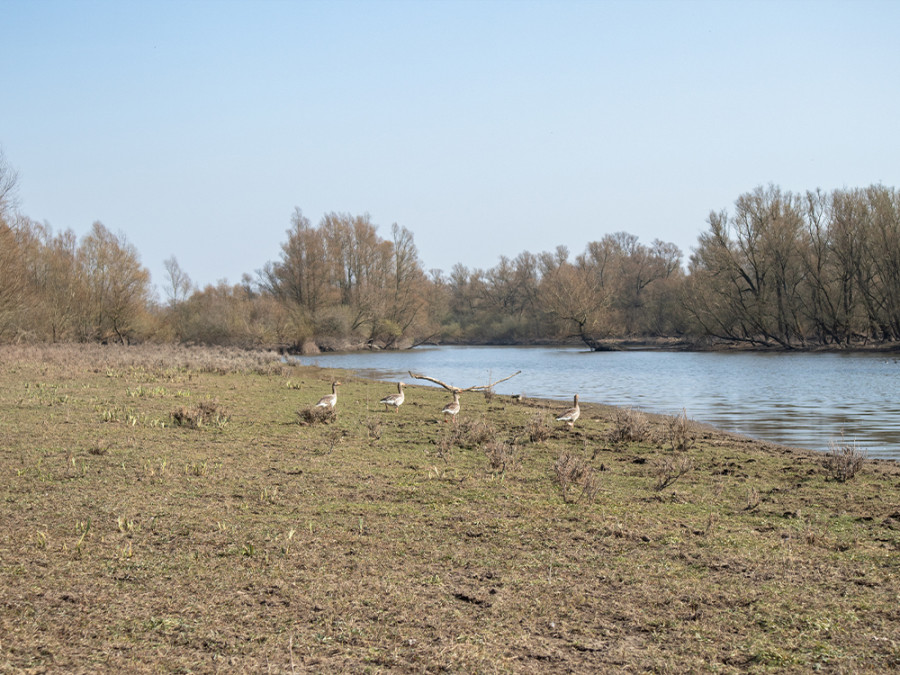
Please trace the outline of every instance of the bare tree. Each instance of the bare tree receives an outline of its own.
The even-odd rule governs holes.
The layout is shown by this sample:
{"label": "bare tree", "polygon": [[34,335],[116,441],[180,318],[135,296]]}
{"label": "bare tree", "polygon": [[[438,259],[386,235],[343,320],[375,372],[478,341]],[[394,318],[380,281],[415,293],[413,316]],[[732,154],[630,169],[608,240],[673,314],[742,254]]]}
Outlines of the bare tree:
{"label": "bare tree", "polygon": [[611,298],[602,285],[597,270],[583,262],[575,266],[565,262],[543,276],[540,291],[541,303],[551,315],[574,329],[574,334],[593,351],[599,351],[605,349],[603,339],[609,336],[611,332],[608,310]]}
{"label": "bare tree", "polygon": [[166,273],[166,284],[165,289],[166,295],[169,301],[170,308],[174,310],[189,296],[193,289],[194,285],[189,276],[180,266],[175,256],[173,255],[164,261],[164,266]]}
{"label": "bare tree", "polygon": [[17,170],[12,167],[8,162],[3,151],[2,147],[0,147],[0,219],[6,219],[14,212],[17,206],[18,184],[19,177]]}
{"label": "bare tree", "polygon": [[94,338],[102,341],[114,339],[126,344],[135,333],[136,321],[146,308],[149,297],[149,272],[140,265],[137,250],[125,240],[124,235],[113,235],[101,222],[95,222],[90,233],[85,237],[79,249],[79,261],[86,279],[90,295],[91,327]]}

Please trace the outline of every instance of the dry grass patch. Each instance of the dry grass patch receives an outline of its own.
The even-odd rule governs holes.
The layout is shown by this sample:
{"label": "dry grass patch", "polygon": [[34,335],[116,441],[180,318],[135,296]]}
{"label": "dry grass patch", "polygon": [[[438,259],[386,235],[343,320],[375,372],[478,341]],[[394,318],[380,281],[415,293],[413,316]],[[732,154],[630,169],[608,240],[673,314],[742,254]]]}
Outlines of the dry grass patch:
{"label": "dry grass patch", "polygon": [[298,422],[302,425],[328,424],[336,421],[337,417],[335,410],[331,408],[312,406],[298,410],[296,414]]}
{"label": "dry grass patch", "polygon": [[[332,372],[291,366],[289,377],[316,392],[336,378],[343,380],[340,416],[325,424],[297,424],[297,395],[279,368],[228,366],[223,354],[146,349],[88,349],[80,356],[75,349],[0,351],[0,672],[457,672],[502,673],[706,672],[891,672],[899,667],[900,517],[895,499],[900,470],[895,463],[871,460],[846,483],[831,478],[822,467],[823,458],[709,431],[689,450],[693,468],[676,479],[677,493],[652,491],[658,461],[687,456],[643,441],[623,441],[620,451],[599,450],[596,463],[582,460],[616,421],[614,410],[591,407],[575,434],[554,434],[530,443],[529,420],[545,403],[501,407],[471,395],[463,412],[478,423],[440,424],[446,392],[423,387],[400,415],[382,415],[379,442],[367,405],[371,384]],[[126,420],[168,420],[177,391],[190,393],[189,401],[214,400],[234,414],[214,434]],[[119,422],[105,423],[98,411],[120,409]]]}
{"label": "dry grass patch", "polygon": [[170,414],[173,425],[177,426],[198,429],[204,427],[223,427],[228,423],[229,415],[216,400],[200,402],[196,407],[189,407],[181,406]]}

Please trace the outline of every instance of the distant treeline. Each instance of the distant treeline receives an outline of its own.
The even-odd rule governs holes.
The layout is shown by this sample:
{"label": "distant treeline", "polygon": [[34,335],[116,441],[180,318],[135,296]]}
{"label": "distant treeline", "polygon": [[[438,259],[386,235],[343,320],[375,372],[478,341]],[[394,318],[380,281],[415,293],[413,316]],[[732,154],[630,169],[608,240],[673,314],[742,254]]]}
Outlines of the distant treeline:
{"label": "distant treeline", "polygon": [[411,231],[393,224],[389,239],[382,238],[368,216],[327,213],[315,227],[296,209],[278,259],[237,283],[196,288],[174,257],[165,261],[164,300],[157,299],[135,247],[97,222],[80,241],[71,231],[57,233],[11,208],[15,176],[0,160],[0,341],[165,341],[276,348],[298,351],[359,347],[402,348],[425,342],[486,343],[528,343],[576,340],[600,350],[608,339],[675,337],[698,343],[711,341],[790,349],[818,346],[852,346],[900,342],[900,201],[896,190],[882,186],[800,194],[760,187],[737,198],[733,213],[713,211],[685,270],[682,252],[675,245],[658,240],[646,246],[624,231],[605,235],[574,257],[563,247],[537,254],[522,252],[512,259],[502,256],[491,270],[470,269],[459,263],[449,272],[423,270]]}

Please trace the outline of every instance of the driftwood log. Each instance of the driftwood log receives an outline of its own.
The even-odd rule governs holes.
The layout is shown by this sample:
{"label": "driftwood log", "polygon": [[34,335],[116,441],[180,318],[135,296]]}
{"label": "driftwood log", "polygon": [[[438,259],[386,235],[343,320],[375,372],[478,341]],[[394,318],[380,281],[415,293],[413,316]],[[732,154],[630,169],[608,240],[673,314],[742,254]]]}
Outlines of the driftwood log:
{"label": "driftwood log", "polygon": [[508,380],[523,372],[521,370],[506,377],[485,385],[475,385],[464,388],[455,387],[440,380],[429,376],[409,371],[409,373],[412,378],[430,381],[441,386],[450,391],[456,393],[460,393],[468,391],[482,391],[492,389],[495,385]]}

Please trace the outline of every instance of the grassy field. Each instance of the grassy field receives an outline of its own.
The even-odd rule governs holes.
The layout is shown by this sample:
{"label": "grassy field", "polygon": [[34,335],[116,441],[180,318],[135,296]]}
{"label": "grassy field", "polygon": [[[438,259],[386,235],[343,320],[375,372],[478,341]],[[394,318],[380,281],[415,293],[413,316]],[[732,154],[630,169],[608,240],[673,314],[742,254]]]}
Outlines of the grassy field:
{"label": "grassy field", "polygon": [[[459,424],[443,423],[439,410],[451,399],[445,391],[408,382],[406,402],[396,414],[377,403],[396,386],[282,363],[275,356],[221,350],[85,347],[0,347],[0,672],[567,672],[882,672],[900,668],[900,465],[869,460],[853,478],[837,480],[822,456],[768,445],[668,419],[647,419],[627,411],[587,405],[573,430],[552,421],[561,405],[464,392]],[[341,379],[336,419],[307,424],[302,413],[329,390],[334,377]]]}

